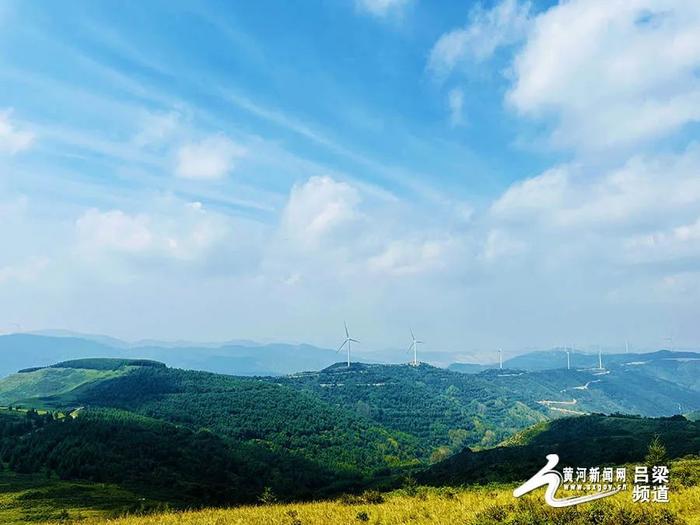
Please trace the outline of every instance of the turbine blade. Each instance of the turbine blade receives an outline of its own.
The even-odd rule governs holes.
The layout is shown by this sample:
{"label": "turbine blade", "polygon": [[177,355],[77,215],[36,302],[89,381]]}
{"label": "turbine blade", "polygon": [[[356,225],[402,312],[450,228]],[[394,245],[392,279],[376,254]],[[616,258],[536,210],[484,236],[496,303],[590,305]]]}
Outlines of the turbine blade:
{"label": "turbine blade", "polygon": [[360,343],[360,341],[352,338],[348,338],[348,341],[351,341],[356,343]]}
{"label": "turbine blade", "polygon": [[415,337],[413,331],[412,333],[412,329],[410,329],[411,336],[414,341],[415,339]]}
{"label": "turbine blade", "polygon": [[336,353],[340,352],[347,343],[348,343],[349,339],[346,339],[340,346],[337,350]]}
{"label": "turbine blade", "polygon": [[349,338],[349,332],[348,327],[346,322],[344,322],[346,337]]}

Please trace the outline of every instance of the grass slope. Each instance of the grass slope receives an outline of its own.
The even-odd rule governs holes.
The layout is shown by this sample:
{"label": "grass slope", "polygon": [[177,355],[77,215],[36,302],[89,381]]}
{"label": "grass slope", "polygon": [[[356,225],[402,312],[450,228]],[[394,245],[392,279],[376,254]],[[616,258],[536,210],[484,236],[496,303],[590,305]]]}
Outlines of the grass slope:
{"label": "grass slope", "polygon": [[[626,492],[598,502],[562,509],[547,507],[543,502],[541,489],[535,494],[516,500],[512,496],[513,485],[497,485],[488,487],[461,489],[429,489],[421,487],[399,490],[368,501],[351,502],[343,500],[297,504],[278,504],[259,506],[247,506],[231,509],[214,509],[191,512],[180,512],[128,517],[109,522],[110,525],[321,525],[341,524],[404,525],[495,525],[499,524],[520,525],[658,525],[700,525],[700,487],[678,487],[673,491],[669,505],[632,503],[630,493]],[[87,524],[107,523],[102,520],[93,520]]]}
{"label": "grass slope", "polygon": [[147,510],[166,509],[162,502],[144,499],[141,495],[113,485],[82,482],[70,482],[47,478],[44,474],[38,475],[17,474],[0,468],[0,523],[7,525],[24,525],[30,523],[50,523],[87,520],[92,521],[121,516]]}
{"label": "grass slope", "polygon": [[43,368],[32,372],[15,374],[0,380],[0,406],[9,406],[15,404],[21,404],[23,400],[54,395],[66,394],[75,388],[93,381],[104,379],[118,375],[119,371],[70,368]]}

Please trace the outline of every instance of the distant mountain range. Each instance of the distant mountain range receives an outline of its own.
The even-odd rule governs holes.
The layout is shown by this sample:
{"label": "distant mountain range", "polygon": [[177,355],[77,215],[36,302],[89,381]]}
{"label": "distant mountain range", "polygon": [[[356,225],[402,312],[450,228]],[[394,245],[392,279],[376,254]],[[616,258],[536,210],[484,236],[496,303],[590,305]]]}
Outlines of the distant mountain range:
{"label": "distant mountain range", "polygon": [[[570,356],[571,369],[595,375],[599,373],[600,377],[591,377],[592,384],[610,379],[606,375],[634,377],[643,377],[667,381],[700,393],[700,353],[692,352],[678,352],[666,350],[660,350],[655,352],[643,353],[602,354],[603,370],[598,370],[598,356],[576,352],[572,352]],[[562,350],[532,352],[504,361],[504,375],[510,370],[522,370],[530,372],[543,372],[547,370],[565,370],[567,366],[566,353]],[[478,365],[455,363],[448,368],[453,371],[470,374],[474,374],[495,368]],[[644,389],[644,385],[638,385],[640,389]]]}
{"label": "distant mountain range", "polygon": [[[38,332],[0,335],[0,378],[21,369],[36,366],[46,366],[57,362],[88,357],[113,357],[135,359],[139,358],[156,360],[173,367],[244,376],[276,376],[326,368],[340,359],[334,350],[306,344],[264,343],[246,340],[234,340],[218,343],[144,340],[128,342],[104,335],[85,334],[62,330],[46,330]],[[566,367],[566,355],[562,349],[526,353],[504,361],[504,368],[532,371]],[[433,365],[465,373],[476,373],[495,368],[496,364],[489,365],[467,362],[475,357],[467,353],[431,351],[418,357]],[[649,368],[647,361],[652,360],[657,366],[664,354],[657,353],[603,354],[604,366],[628,364],[642,368]],[[389,350],[369,352],[360,348],[354,352],[356,359],[366,363],[389,364],[408,362],[409,358],[405,350]],[[590,368],[597,365],[597,355],[574,351],[571,355],[572,368]],[[692,352],[672,352],[673,359],[700,360],[700,354]],[[666,373],[660,369],[654,372],[668,379],[676,378],[678,374],[666,361]],[[695,382],[689,376],[684,384],[694,383],[696,387],[700,386],[700,374],[694,374]],[[694,373],[696,363],[686,366]]]}
{"label": "distant mountain range", "polygon": [[329,366],[339,359],[334,351],[309,345],[273,344],[259,344],[251,342],[231,342],[220,345],[192,345],[188,343],[172,343],[152,342],[128,343],[102,336],[85,336],[77,337],[64,333],[60,335],[16,334],[0,336],[0,377],[6,376],[21,369],[38,366],[47,366],[58,362],[91,357],[113,357],[135,359],[150,359],[162,362],[171,367],[245,376],[257,376],[282,375],[304,370],[316,370]]}

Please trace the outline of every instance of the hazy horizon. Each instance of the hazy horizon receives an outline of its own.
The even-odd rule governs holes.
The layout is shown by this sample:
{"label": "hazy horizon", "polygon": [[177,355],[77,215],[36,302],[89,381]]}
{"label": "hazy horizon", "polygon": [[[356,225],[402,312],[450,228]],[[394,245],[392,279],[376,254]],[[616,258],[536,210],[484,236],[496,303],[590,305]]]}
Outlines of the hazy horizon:
{"label": "hazy horizon", "polygon": [[[45,329],[32,331],[0,332],[0,336],[11,335],[33,335],[53,337],[74,337],[97,341],[106,344],[123,344],[133,348],[156,346],[179,348],[192,347],[215,349],[229,345],[247,347],[259,345],[308,345],[323,351],[336,352],[337,348],[318,345],[303,341],[281,339],[255,340],[235,338],[220,340],[176,340],[147,338],[125,339],[108,334],[86,333],[63,329]],[[680,352],[688,351],[695,352],[700,349],[693,347],[664,346],[643,348],[606,346],[592,344],[582,345],[561,345],[550,347],[539,347],[503,349],[503,361],[534,352],[545,352],[570,350],[574,353],[594,355],[600,350],[605,355],[631,353],[648,353],[664,350]],[[467,348],[454,350],[421,346],[418,355],[424,362],[435,363],[439,366],[446,366],[452,363],[470,363],[486,365],[496,365],[498,361],[497,355],[498,349]],[[412,355],[407,348],[398,345],[382,347],[354,344],[352,351],[353,361],[361,361],[365,359],[376,362],[388,363],[410,361]],[[344,362],[344,353],[338,353],[338,362]]]}

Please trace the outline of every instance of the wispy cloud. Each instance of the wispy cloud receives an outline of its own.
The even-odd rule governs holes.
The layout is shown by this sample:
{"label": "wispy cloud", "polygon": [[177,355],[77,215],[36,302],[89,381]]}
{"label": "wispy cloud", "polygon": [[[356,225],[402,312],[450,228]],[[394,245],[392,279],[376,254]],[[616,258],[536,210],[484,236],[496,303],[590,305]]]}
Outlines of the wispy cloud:
{"label": "wispy cloud", "polygon": [[464,93],[462,89],[458,88],[452,88],[448,94],[448,104],[450,112],[450,122],[452,126],[457,126],[464,123],[463,107],[464,105]]}
{"label": "wispy cloud", "polygon": [[34,142],[36,137],[32,132],[26,130],[18,129],[15,124],[11,121],[12,110],[6,110],[0,113],[0,153],[13,155],[23,151],[29,149]]}
{"label": "wispy cloud", "polygon": [[180,147],[176,155],[176,165],[175,172],[178,177],[193,179],[221,179],[230,173],[234,168],[235,162],[246,154],[246,150],[223,135],[214,135],[193,143],[188,143]]}
{"label": "wispy cloud", "polygon": [[490,9],[486,9],[480,4],[473,8],[469,15],[469,20],[465,27],[452,30],[442,35],[434,45],[430,53],[427,69],[439,78],[445,78],[456,68],[465,63],[477,63],[490,58],[499,47],[513,44],[523,38],[530,21],[531,5],[529,1],[522,2],[518,0],[503,0]]}
{"label": "wispy cloud", "polygon": [[392,14],[398,13],[409,4],[411,0],[355,0],[355,3],[358,9],[377,17],[386,17]]}

